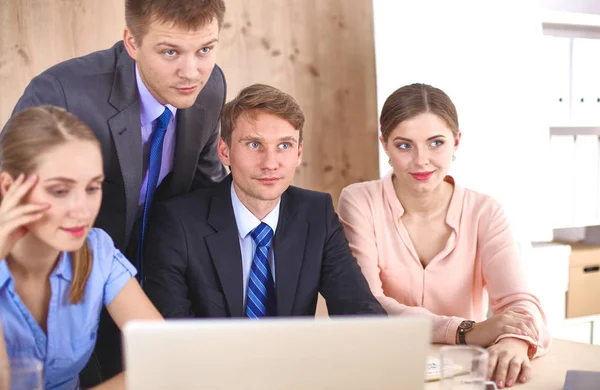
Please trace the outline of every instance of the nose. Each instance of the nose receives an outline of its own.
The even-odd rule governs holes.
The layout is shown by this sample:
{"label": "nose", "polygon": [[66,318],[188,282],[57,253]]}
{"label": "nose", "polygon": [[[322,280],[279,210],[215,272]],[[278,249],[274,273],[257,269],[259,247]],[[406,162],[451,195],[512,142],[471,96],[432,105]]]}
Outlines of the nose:
{"label": "nose", "polygon": [[199,75],[198,64],[198,59],[193,56],[188,56],[183,59],[179,74],[180,77],[189,80],[197,80]]}
{"label": "nose", "polygon": [[69,212],[70,217],[77,220],[81,222],[86,222],[93,217],[94,209],[92,201],[88,199],[87,194],[81,194],[73,198],[71,206]]}
{"label": "nose", "polygon": [[425,148],[416,148],[415,157],[415,162],[417,166],[425,166],[429,165],[430,161],[429,151]]}
{"label": "nose", "polygon": [[277,151],[273,150],[266,150],[263,154],[263,158],[261,162],[261,168],[265,170],[275,170],[277,169],[279,165],[277,157]]}

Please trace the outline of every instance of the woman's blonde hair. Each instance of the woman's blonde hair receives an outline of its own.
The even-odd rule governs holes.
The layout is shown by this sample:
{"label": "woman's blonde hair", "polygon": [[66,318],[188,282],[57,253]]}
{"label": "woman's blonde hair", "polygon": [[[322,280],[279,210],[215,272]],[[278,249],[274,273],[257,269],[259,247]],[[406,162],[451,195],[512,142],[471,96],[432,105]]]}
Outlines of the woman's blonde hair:
{"label": "woman's blonde hair", "polygon": [[[59,107],[46,105],[42,106],[29,108],[15,115],[0,134],[0,171],[8,172],[14,179],[21,173],[29,175],[36,170],[39,156],[51,149],[71,140],[81,140],[93,142],[100,148],[100,143],[90,128],[74,115]],[[79,250],[71,252],[73,279],[69,295],[72,305],[82,301],[85,288],[92,266],[92,255],[86,241]]]}

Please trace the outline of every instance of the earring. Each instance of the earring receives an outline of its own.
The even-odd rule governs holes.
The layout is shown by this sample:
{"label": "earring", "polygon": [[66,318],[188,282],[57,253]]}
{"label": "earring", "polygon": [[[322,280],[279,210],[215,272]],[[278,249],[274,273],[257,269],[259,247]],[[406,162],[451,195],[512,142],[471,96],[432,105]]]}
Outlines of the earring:
{"label": "earring", "polygon": [[455,161],[456,157],[454,154],[452,157],[452,161]]}
{"label": "earring", "polygon": [[388,163],[391,167],[392,166],[392,162],[391,157],[388,161]]}

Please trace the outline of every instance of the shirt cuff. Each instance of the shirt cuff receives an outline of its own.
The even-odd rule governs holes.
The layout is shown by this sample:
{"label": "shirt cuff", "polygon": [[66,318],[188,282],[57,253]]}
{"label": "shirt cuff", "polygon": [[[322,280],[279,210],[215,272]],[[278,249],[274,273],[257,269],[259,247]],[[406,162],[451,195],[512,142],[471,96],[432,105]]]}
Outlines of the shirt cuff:
{"label": "shirt cuff", "polygon": [[463,322],[465,319],[457,317],[451,317],[450,321],[448,323],[446,330],[446,344],[451,345],[456,345],[457,343],[457,334],[458,328],[461,322]]}

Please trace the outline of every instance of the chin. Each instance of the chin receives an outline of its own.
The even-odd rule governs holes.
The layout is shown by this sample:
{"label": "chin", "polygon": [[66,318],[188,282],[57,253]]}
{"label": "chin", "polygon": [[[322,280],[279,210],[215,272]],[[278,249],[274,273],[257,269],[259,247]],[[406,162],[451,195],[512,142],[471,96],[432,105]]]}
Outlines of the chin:
{"label": "chin", "polygon": [[56,249],[62,252],[74,252],[80,249],[86,241],[87,235],[81,238],[73,239],[58,239],[48,244],[52,245]]}
{"label": "chin", "polygon": [[274,188],[268,191],[261,191],[259,194],[258,198],[264,201],[271,201],[276,200],[281,197],[281,196],[285,190],[286,189],[282,189],[278,188],[276,189]]}
{"label": "chin", "polygon": [[198,96],[199,95],[196,95],[192,97],[190,96],[183,98],[179,96],[175,97],[172,101],[168,102],[173,106],[178,109],[185,109],[189,108],[195,103]]}

